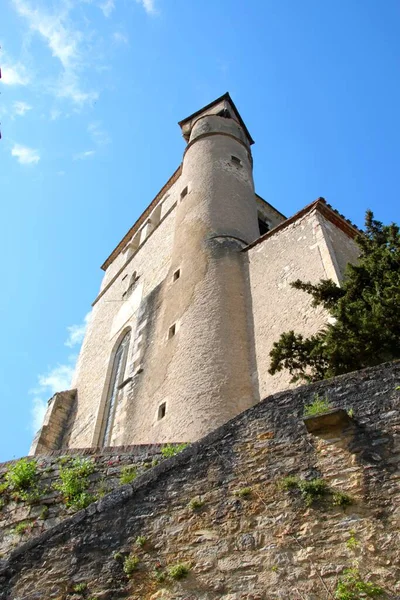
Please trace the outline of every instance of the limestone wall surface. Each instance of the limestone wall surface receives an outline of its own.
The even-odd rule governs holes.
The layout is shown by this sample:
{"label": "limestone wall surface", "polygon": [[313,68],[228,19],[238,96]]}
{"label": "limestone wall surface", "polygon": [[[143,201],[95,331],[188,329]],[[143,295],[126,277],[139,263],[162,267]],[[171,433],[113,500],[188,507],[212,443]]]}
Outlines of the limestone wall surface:
{"label": "limestone wall surface", "polygon": [[[84,448],[97,445],[101,427],[103,414],[111,372],[113,352],[126,331],[131,329],[131,340],[126,369],[126,378],[135,374],[140,363],[140,331],[138,331],[138,319],[141,306],[156,288],[160,286],[169,269],[174,229],[175,214],[174,205],[177,183],[170,188],[166,202],[168,210],[161,215],[161,222],[141,246],[130,260],[121,252],[107,270],[108,288],[94,305],[81,351],[73,384],[77,389],[77,399],[72,430],[65,445]],[[119,394],[111,445],[121,445],[124,431],[122,424],[126,408],[127,386]],[[135,271],[138,278],[132,290],[127,295],[130,279]]]}
{"label": "limestone wall surface", "polygon": [[322,279],[333,279],[337,284],[341,280],[346,262],[355,261],[357,254],[356,243],[316,211],[310,212],[250,247],[246,251],[250,294],[248,300],[248,313],[252,318],[255,353],[253,379],[258,380],[259,398],[290,387],[290,375],[285,371],[272,376],[268,372],[270,361],[269,354],[275,341],[279,339],[281,333],[291,330],[306,336],[316,333],[326,322],[329,315],[320,307],[312,307],[312,297],[304,292],[291,287],[290,283],[298,279],[315,283]]}
{"label": "limestone wall surface", "polygon": [[[334,598],[339,580],[347,567],[363,581],[381,587],[380,597],[394,599],[400,596],[400,541],[399,537],[400,475],[400,365],[399,361],[276,394],[248,410],[178,455],[149,470],[131,484],[120,488],[31,541],[15,549],[8,558],[0,563],[0,600],[39,599],[77,600],[81,598],[147,600],[321,600]],[[308,433],[303,418],[304,405],[311,403],[316,393],[328,397],[333,407],[349,410],[352,418],[343,410],[310,421],[315,433]],[[295,486],[284,485],[288,477],[315,487],[315,479],[324,481],[324,492],[319,499],[314,496],[310,499]]]}

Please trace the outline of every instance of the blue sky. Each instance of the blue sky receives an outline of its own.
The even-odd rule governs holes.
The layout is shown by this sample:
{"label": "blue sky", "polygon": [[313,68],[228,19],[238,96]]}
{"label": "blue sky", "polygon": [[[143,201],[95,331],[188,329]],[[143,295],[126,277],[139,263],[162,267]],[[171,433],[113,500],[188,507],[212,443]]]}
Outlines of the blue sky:
{"label": "blue sky", "polygon": [[176,122],[229,90],[254,139],[255,180],[257,192],[288,216],[321,195],[354,222],[362,226],[365,209],[370,207],[381,221],[400,221],[398,196],[400,107],[400,3],[396,0],[330,0],[229,0],[2,0],[0,65],[2,69],[0,108],[2,138],[0,142],[1,246],[2,266],[0,374],[1,388],[0,461],[25,455],[47,399],[57,390],[68,387],[84,330],[84,320],[97,293],[103,271],[98,268],[178,165],[185,147]]}

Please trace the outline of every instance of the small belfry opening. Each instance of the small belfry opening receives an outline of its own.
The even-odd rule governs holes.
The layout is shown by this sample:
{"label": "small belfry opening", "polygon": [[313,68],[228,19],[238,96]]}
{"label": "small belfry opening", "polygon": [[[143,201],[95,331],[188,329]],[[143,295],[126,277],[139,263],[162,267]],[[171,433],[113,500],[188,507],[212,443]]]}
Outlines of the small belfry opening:
{"label": "small belfry opening", "polygon": [[174,282],[180,278],[180,269],[177,269],[173,274],[173,282]]}
{"label": "small belfry opening", "polygon": [[158,410],[158,414],[157,416],[158,420],[160,420],[164,418],[166,414],[166,403],[164,402],[159,406]]}
{"label": "small belfry opening", "polygon": [[233,155],[231,155],[231,162],[237,166],[242,166],[242,162],[237,156]]}
{"label": "small belfry opening", "polygon": [[175,336],[176,332],[176,323],[172,324],[174,325],[171,325],[168,331],[168,339],[170,339]]}
{"label": "small belfry opening", "polygon": [[187,186],[181,191],[180,198],[182,201],[183,199],[188,193],[188,186]]}

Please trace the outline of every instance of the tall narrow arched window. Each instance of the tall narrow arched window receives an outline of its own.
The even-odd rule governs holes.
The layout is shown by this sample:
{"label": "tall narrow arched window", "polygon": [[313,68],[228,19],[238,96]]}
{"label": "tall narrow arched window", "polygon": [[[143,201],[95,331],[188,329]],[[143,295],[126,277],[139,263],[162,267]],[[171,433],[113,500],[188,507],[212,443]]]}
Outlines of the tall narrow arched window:
{"label": "tall narrow arched window", "polygon": [[128,331],[121,341],[114,355],[112,370],[104,413],[99,445],[106,446],[110,445],[116,407],[121,383],[123,382],[130,339],[130,331]]}

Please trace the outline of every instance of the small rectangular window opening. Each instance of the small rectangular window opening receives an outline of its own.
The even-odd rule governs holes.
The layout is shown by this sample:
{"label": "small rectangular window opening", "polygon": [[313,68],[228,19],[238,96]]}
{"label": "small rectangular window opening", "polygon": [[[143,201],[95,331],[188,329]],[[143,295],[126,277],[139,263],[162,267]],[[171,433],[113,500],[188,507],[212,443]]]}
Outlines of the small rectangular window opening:
{"label": "small rectangular window opening", "polygon": [[168,335],[168,339],[170,339],[175,335],[176,331],[176,324],[174,324],[169,328]]}
{"label": "small rectangular window opening", "polygon": [[173,277],[173,281],[175,282],[176,280],[180,278],[180,269],[178,269],[174,272]]}
{"label": "small rectangular window opening", "polygon": [[259,218],[258,219],[258,223],[259,227],[260,235],[261,236],[267,233],[270,229],[268,223],[267,223],[263,220]]}
{"label": "small rectangular window opening", "polygon": [[186,186],[181,192],[180,196],[181,200],[187,195],[188,191],[188,187]]}
{"label": "small rectangular window opening", "polygon": [[237,157],[233,155],[231,155],[231,160],[235,165],[240,166],[242,165],[242,161]]}
{"label": "small rectangular window opening", "polygon": [[161,404],[160,405],[158,409],[158,420],[160,420],[164,418],[166,414],[166,404],[165,402]]}

